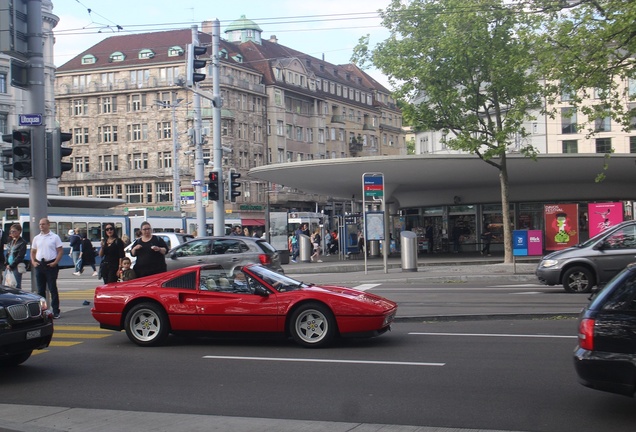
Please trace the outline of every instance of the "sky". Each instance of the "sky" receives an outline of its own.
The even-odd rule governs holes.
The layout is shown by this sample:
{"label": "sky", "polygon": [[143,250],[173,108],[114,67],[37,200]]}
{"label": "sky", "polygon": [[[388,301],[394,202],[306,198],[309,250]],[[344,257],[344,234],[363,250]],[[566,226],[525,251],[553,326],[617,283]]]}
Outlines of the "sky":
{"label": "sky", "polygon": [[[360,37],[369,34],[371,47],[389,37],[388,31],[382,27],[377,11],[388,6],[391,0],[322,0],[305,2],[296,0],[241,0],[237,1],[199,0],[53,0],[53,13],[59,17],[59,24],[54,28],[55,38],[55,65],[60,66],[103,39],[117,34],[140,33],[190,27],[196,24],[201,29],[201,21],[219,19],[223,38],[226,26],[243,15],[257,23],[263,31],[262,38],[267,40],[272,34],[277,37],[278,43],[318,58],[323,58],[332,64],[348,64]],[[367,73],[389,89],[388,80],[378,70],[368,69]]]}

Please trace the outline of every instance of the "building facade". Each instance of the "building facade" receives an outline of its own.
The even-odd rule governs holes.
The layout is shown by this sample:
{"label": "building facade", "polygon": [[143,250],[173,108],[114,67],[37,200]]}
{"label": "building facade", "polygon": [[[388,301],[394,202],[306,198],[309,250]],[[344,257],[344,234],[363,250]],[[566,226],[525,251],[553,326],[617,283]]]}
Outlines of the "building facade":
{"label": "building facade", "polygon": [[[313,210],[327,204],[329,197],[309,195],[302,191],[247,178],[248,169],[263,165],[317,159],[406,154],[405,139],[400,111],[386,89],[353,65],[334,65],[279,44],[275,36],[263,41],[258,25],[243,17],[227,27],[220,48],[220,88],[223,101],[221,128],[224,174],[231,168],[242,174],[241,194],[234,203],[226,202],[226,210],[254,220],[262,219],[267,205],[282,209]],[[73,133],[71,162],[74,168],[61,177],[59,187],[62,195],[125,199],[126,206],[172,210],[174,169],[179,171],[182,211],[195,210],[190,186],[194,176],[194,117],[191,92],[174,84],[185,76],[187,44],[193,39],[191,29],[133,35],[113,36],[100,42],[57,69],[55,87],[57,118],[62,130]],[[212,166],[212,103],[202,97],[203,157],[205,165]],[[211,46],[211,22],[204,22],[198,36],[200,45]],[[212,72],[209,68],[200,86],[202,90],[212,90]],[[172,152],[176,140],[178,153]]]}

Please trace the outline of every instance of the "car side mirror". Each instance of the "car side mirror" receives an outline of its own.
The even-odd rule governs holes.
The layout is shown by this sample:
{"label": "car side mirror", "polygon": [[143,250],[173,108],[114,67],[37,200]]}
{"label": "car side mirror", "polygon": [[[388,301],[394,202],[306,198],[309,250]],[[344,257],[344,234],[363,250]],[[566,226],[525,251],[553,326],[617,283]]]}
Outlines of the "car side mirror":
{"label": "car side mirror", "polygon": [[254,291],[255,294],[262,297],[267,297],[271,294],[270,293],[266,288],[259,284],[255,284]]}

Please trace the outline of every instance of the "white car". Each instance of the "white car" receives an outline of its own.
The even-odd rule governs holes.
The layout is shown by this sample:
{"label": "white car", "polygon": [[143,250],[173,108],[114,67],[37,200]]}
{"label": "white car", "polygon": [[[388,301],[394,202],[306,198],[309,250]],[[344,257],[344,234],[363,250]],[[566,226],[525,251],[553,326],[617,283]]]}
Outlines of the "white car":
{"label": "white car", "polygon": [[[192,235],[183,233],[165,232],[156,232],[152,234],[163,239],[166,243],[168,247],[168,251],[175,247],[190,240],[195,239]],[[134,241],[124,249],[126,255],[131,261],[132,265],[134,265],[136,261],[136,257],[132,256],[130,252],[134,244]]]}

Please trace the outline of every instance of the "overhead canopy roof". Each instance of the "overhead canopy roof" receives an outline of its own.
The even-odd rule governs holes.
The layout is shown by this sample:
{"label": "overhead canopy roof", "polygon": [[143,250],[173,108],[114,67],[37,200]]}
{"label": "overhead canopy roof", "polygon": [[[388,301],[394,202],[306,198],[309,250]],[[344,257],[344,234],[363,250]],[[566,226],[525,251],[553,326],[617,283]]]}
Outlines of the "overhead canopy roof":
{"label": "overhead canopy roof", "polygon": [[[49,195],[47,198],[47,207],[59,207],[82,208],[105,209],[114,207],[125,203],[125,201],[120,199],[89,198],[81,197],[57,196]],[[29,194],[0,193],[0,210],[12,207],[16,207],[29,208]]]}
{"label": "overhead canopy roof", "polygon": [[[248,176],[273,183],[296,188],[305,192],[326,195],[335,199],[362,200],[362,177],[364,173],[378,172],[384,174],[385,194],[387,201],[397,204],[399,208],[426,206],[451,205],[461,202],[466,204],[501,203],[501,191],[499,179],[499,170],[473,155],[411,155],[407,156],[386,156],[317,160],[261,166],[250,170]],[[613,155],[607,159],[603,154],[574,154],[540,155],[536,161],[518,154],[507,155],[509,186],[509,198],[511,202],[589,201],[631,199],[636,196],[636,154]],[[594,181],[601,172],[607,176],[603,182]]]}

